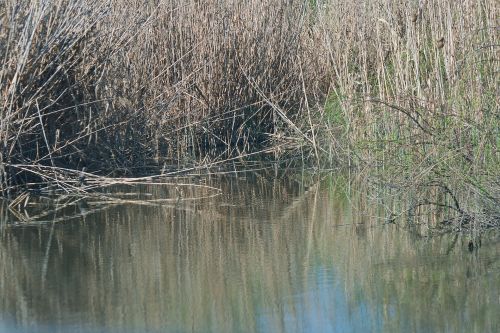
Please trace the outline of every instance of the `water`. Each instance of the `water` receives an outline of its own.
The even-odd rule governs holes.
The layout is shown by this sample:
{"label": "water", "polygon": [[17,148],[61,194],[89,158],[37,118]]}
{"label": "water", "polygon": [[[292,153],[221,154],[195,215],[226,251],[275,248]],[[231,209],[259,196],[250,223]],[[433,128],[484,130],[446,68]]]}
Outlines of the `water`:
{"label": "water", "polygon": [[[215,186],[222,191],[201,187],[145,185],[113,188],[115,194],[130,201],[109,206],[91,202],[80,202],[48,215],[49,205],[30,214],[42,221],[39,225],[13,224],[14,216],[4,207],[0,243],[0,332],[341,332],[500,332],[500,246],[497,237],[485,238],[480,249],[472,253],[467,250],[467,238],[442,237],[419,238],[401,228],[378,219],[382,210],[363,196],[363,191],[351,191],[350,196],[331,178],[320,182],[298,176],[281,180],[248,174],[196,179],[190,181]],[[163,199],[171,199],[139,204],[136,199]]]}

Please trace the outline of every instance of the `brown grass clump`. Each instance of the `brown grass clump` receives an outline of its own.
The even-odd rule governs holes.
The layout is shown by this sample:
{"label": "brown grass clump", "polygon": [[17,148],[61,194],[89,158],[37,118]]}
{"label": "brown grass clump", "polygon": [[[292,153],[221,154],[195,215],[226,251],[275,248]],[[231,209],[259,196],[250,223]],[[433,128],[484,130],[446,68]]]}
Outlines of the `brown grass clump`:
{"label": "brown grass clump", "polygon": [[318,97],[319,90],[328,82],[321,54],[315,47],[311,7],[301,1],[284,2],[264,1],[235,2],[231,1],[136,1],[112,0],[103,2],[62,0],[41,4],[36,1],[7,1],[0,3],[0,52],[2,61],[0,89],[2,186],[4,194],[16,185],[44,181],[37,172],[27,172],[26,169],[45,166],[107,171],[129,175],[150,164],[168,160],[184,165],[197,161],[208,161],[203,157],[211,150],[225,157],[244,154],[285,136],[288,127],[304,141],[314,142],[312,133],[306,133],[303,126],[297,126],[294,119],[301,114],[306,101],[304,87],[311,88],[310,98]]}

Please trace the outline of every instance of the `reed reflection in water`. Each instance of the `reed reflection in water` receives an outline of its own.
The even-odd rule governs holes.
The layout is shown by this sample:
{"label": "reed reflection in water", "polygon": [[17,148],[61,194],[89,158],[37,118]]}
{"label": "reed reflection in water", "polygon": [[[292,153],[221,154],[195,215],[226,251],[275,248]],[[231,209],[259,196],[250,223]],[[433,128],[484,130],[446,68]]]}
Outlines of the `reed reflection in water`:
{"label": "reed reflection in water", "polygon": [[[222,189],[222,195],[202,200],[147,206],[129,204],[110,207],[64,223],[2,228],[0,242],[0,331],[97,332],[393,332],[408,331],[493,332],[499,330],[500,296],[500,247],[497,242],[485,240],[480,250],[472,254],[468,252],[462,238],[445,237],[429,239],[416,238],[392,225],[383,225],[378,219],[380,207],[369,204],[361,190],[347,197],[337,190],[332,179],[320,182],[295,178],[281,180],[249,175],[245,177],[228,176],[205,180],[211,185]],[[164,189],[148,186],[137,190],[157,196],[164,195]]]}

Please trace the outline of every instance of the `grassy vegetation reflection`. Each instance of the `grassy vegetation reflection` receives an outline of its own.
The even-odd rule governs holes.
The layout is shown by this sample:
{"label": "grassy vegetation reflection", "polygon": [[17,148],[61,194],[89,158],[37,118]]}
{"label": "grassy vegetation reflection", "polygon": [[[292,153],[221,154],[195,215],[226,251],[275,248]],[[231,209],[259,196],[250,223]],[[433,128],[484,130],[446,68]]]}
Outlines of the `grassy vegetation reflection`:
{"label": "grassy vegetation reflection", "polygon": [[333,181],[320,183],[301,178],[282,181],[250,176],[214,179],[207,184],[221,188],[226,195],[194,202],[181,201],[178,206],[115,206],[65,223],[22,228],[2,229],[0,244],[0,287],[2,315],[23,327],[56,322],[63,326],[130,330],[209,332],[260,331],[289,332],[298,327],[334,330],[336,326],[375,332],[431,330],[462,332],[492,332],[498,324],[499,305],[495,289],[498,284],[499,243],[484,241],[482,251],[470,254],[460,238],[454,243],[452,237],[425,239],[399,232],[393,224],[380,225],[378,219],[384,208],[370,204],[365,189],[352,187],[348,196],[342,184]]}

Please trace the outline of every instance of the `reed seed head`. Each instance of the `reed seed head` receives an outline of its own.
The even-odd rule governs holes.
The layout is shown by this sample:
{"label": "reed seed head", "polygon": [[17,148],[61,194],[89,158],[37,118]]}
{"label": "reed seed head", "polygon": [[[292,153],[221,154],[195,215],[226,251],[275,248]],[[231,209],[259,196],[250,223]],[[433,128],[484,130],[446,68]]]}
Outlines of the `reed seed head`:
{"label": "reed seed head", "polygon": [[444,37],[442,37],[438,39],[437,42],[437,48],[440,49],[444,47],[444,43],[445,41]]}

